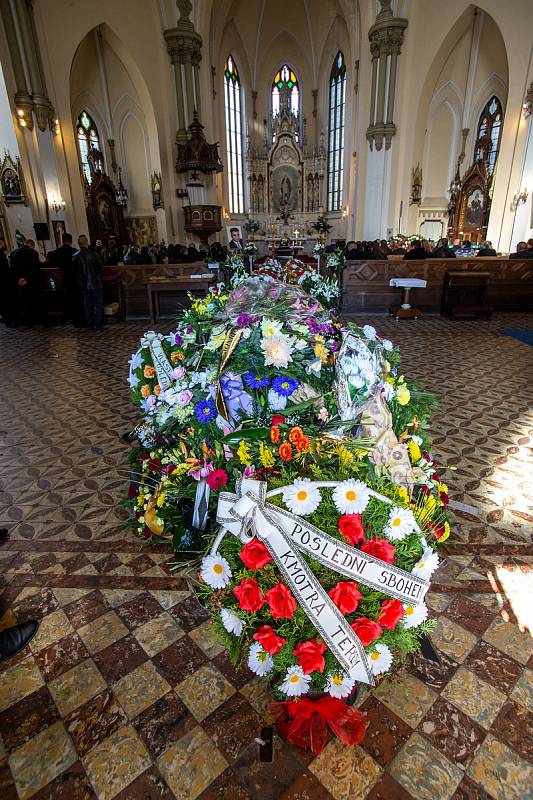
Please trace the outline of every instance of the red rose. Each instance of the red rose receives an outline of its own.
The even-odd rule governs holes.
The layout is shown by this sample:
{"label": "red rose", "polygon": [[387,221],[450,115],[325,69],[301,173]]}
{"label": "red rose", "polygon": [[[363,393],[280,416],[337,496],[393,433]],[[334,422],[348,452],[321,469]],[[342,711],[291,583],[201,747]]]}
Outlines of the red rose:
{"label": "red rose", "polygon": [[380,637],[382,633],[382,628],[378,623],[363,617],[358,619],[357,619],[351,624],[351,628],[358,637],[363,645],[363,646],[367,646]]}
{"label": "red rose", "polygon": [[397,624],[404,614],[404,610],[401,602],[397,599],[392,599],[383,602],[381,606],[381,612],[378,618],[378,621],[381,626],[389,629],[390,630],[394,630]]}
{"label": "red rose", "polygon": [[343,582],[338,582],[334,588],[328,592],[329,595],[341,613],[346,614],[352,613],[357,609],[359,601],[362,596],[358,589],[358,585],[352,581],[347,581]]}
{"label": "red rose", "polygon": [[296,608],[296,602],[290,590],[283,583],[278,583],[276,586],[268,590],[265,594],[271,613],[274,618],[292,618]]}
{"label": "red rose", "polygon": [[442,502],[444,506],[448,505],[449,501],[449,498],[447,493],[442,491],[440,492],[439,493],[439,498],[441,502]]}
{"label": "red rose", "polygon": [[281,415],[274,415],[272,418],[271,425],[276,425],[285,423],[285,417]]}
{"label": "red rose", "polygon": [[260,643],[263,648],[271,655],[278,653],[283,645],[286,643],[286,639],[276,634],[274,630],[269,625],[262,625],[253,636],[253,639]]}
{"label": "red rose", "polygon": [[326,649],[326,645],[315,640],[311,640],[297,645],[293,652],[303,670],[304,674],[309,674],[314,671],[323,672],[325,664],[323,654]]}
{"label": "red rose", "polygon": [[253,613],[257,611],[263,606],[265,601],[261,591],[255,579],[250,578],[248,579],[242,579],[240,584],[233,589],[233,594],[239,600],[239,609]]}
{"label": "red rose", "polygon": [[226,485],[228,481],[228,475],[224,469],[216,469],[206,477],[206,482],[210,489],[217,490],[222,487]]}
{"label": "red rose", "polygon": [[244,547],[240,554],[241,559],[249,569],[254,570],[263,568],[268,563],[273,560],[267,548],[261,541],[256,538],[252,538]]}
{"label": "red rose", "polygon": [[366,539],[362,523],[360,514],[348,514],[340,517],[338,521],[338,528],[342,536],[353,546],[360,543]]}
{"label": "red rose", "polygon": [[361,550],[369,555],[370,555],[382,560],[387,563],[394,563],[395,547],[386,540],[375,538],[377,539],[372,539],[365,542],[361,545]]}

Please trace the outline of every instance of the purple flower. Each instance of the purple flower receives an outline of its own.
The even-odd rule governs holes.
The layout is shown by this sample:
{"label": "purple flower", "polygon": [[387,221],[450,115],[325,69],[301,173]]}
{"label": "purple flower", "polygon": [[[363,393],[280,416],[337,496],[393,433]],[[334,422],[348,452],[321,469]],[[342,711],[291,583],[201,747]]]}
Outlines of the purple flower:
{"label": "purple flower", "polygon": [[333,352],[337,352],[339,350],[339,346],[338,342],[334,340],[335,341],[330,342],[329,346],[331,351]]}
{"label": "purple flower", "polygon": [[179,346],[183,343],[183,339],[181,335],[177,333],[176,333],[174,337],[174,344],[175,346]]}
{"label": "purple flower", "polygon": [[247,386],[252,389],[266,388],[270,385],[270,381],[268,378],[255,375],[250,371],[247,371],[244,375],[244,380]]}
{"label": "purple flower", "polygon": [[210,398],[196,403],[194,407],[194,411],[197,418],[202,424],[206,424],[212,421],[216,416],[216,411],[214,403]]}
{"label": "purple flower", "polygon": [[178,404],[184,407],[189,405],[193,395],[190,390],[187,389],[182,391],[178,394],[177,399]]}
{"label": "purple flower", "polygon": [[193,331],[193,329],[191,325],[188,325],[186,329],[186,333],[189,334],[191,334]]}
{"label": "purple flower", "polygon": [[181,366],[174,368],[171,372],[171,377],[175,380],[180,380],[184,377],[185,373],[185,368],[182,366]]}
{"label": "purple flower", "polygon": [[306,323],[308,327],[310,332],[316,334],[320,332],[320,326],[314,319],[310,318],[306,319]]}
{"label": "purple flower", "polygon": [[293,378],[281,376],[276,376],[272,382],[272,388],[279,396],[288,397],[299,387],[299,382]]}
{"label": "purple flower", "polygon": [[240,313],[236,319],[236,325],[241,328],[248,327],[252,324],[253,318],[249,314],[245,313]]}

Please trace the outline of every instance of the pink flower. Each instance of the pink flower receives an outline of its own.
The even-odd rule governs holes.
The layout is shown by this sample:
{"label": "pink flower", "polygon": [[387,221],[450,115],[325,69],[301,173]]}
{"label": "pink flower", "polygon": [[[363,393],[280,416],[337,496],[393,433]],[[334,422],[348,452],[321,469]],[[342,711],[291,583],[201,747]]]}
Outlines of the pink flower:
{"label": "pink flower", "polygon": [[185,373],[185,368],[182,366],[178,366],[171,371],[171,376],[173,380],[180,380],[184,377]]}
{"label": "pink flower", "polygon": [[251,478],[254,476],[255,472],[255,466],[253,465],[249,465],[244,468],[243,476],[246,478]]}
{"label": "pink flower", "polygon": [[215,470],[212,464],[207,462],[204,459],[203,466],[201,462],[199,462],[187,472],[188,476],[193,478],[198,481],[205,478]]}
{"label": "pink flower", "polygon": [[178,394],[177,401],[181,406],[188,406],[193,396],[191,390],[183,390]]}

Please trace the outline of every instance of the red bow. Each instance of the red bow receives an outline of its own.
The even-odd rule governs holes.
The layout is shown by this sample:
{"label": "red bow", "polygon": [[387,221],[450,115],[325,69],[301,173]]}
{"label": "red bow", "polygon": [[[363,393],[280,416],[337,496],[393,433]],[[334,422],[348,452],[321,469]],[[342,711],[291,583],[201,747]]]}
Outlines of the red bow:
{"label": "red bow", "polygon": [[328,728],[347,745],[355,745],[363,740],[368,722],[366,715],[358,710],[348,706],[340,699],[325,696],[315,700],[304,698],[292,701],[272,703],[268,705],[268,710],[272,713],[281,734],[284,738],[302,749],[311,750],[316,756],[321,753],[328,740]]}

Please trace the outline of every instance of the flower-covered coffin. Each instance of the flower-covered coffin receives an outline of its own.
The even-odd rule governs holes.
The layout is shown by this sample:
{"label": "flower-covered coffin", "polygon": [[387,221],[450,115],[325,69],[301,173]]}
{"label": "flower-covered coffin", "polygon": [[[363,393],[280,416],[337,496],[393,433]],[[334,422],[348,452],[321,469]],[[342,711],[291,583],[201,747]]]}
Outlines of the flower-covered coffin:
{"label": "flower-covered coffin", "polygon": [[236,662],[269,679],[279,700],[291,702],[306,695],[324,700],[324,719],[332,714],[331,700],[347,699],[358,682],[372,683],[419,647],[420,637],[432,628],[424,598],[437,563],[436,545],[450,534],[446,515],[447,491],[429,455],[426,425],[434,400],[414,387],[399,373],[399,355],[390,342],[379,338],[371,326],[340,325],[297,286],[249,278],[228,296],[216,294],[195,301],[169,336],[147,333],[130,364],[130,385],[144,415],[143,444],[133,453],[134,479],[130,493],[134,525],[142,537],[171,537],[177,550],[191,550],[191,534],[204,530],[198,592],[212,614],[213,627]]}

